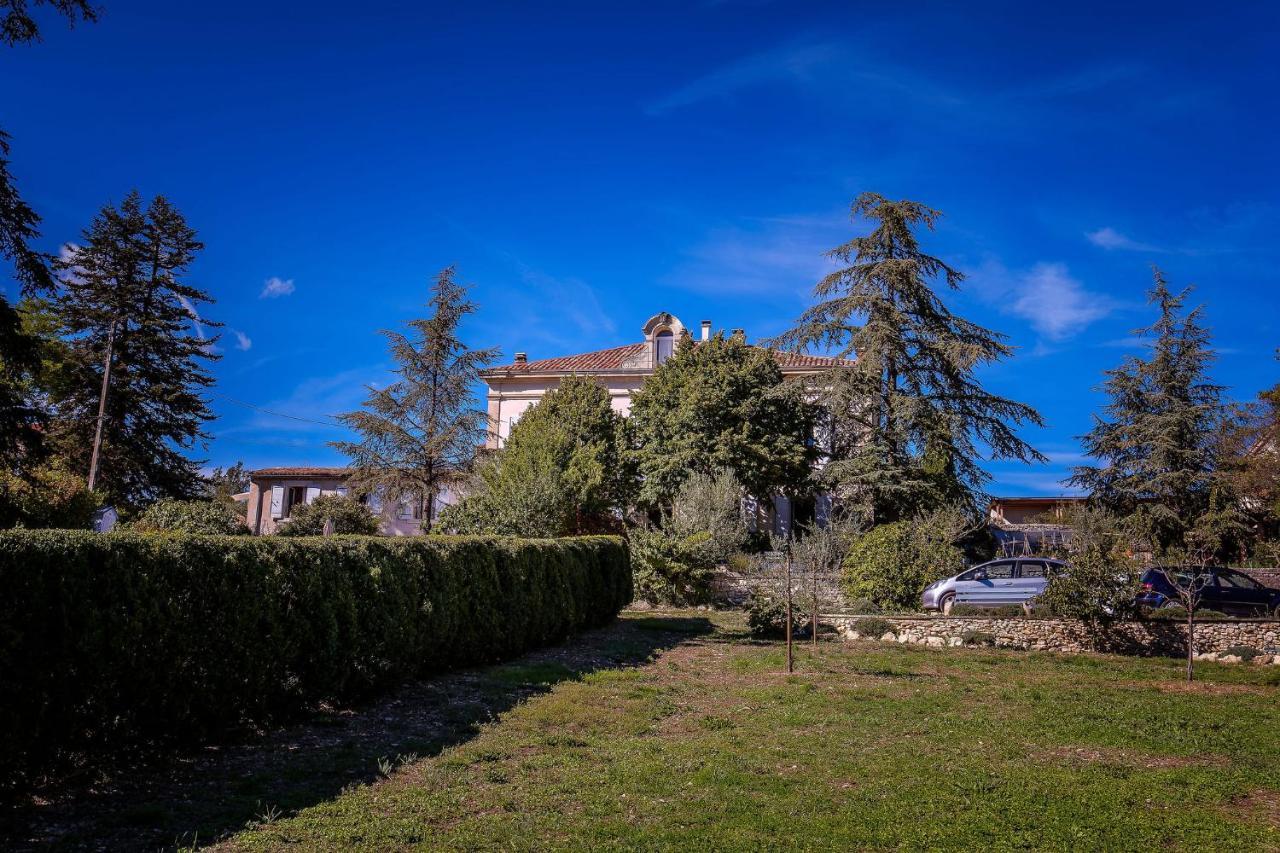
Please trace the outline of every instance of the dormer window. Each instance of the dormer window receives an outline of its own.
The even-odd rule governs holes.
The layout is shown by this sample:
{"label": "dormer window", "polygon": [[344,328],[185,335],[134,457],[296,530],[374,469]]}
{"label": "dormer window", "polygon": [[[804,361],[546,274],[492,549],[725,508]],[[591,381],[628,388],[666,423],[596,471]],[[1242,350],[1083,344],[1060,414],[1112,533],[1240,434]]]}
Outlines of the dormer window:
{"label": "dormer window", "polygon": [[674,333],[669,329],[665,329],[655,334],[656,360],[656,364],[662,364],[674,353]]}

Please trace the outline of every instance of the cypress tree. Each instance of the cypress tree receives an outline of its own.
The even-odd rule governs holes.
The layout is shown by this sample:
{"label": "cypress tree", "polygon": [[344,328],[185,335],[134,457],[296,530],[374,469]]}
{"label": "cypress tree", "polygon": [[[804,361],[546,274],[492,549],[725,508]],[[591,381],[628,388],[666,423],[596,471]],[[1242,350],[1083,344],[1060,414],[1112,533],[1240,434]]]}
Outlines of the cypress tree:
{"label": "cypress tree", "polygon": [[[55,437],[62,455],[81,471],[96,470],[95,487],[117,502],[132,506],[162,497],[193,498],[203,491],[198,462],[182,454],[208,437],[202,428],[213,416],[201,392],[214,383],[206,364],[218,358],[202,327],[221,325],[199,318],[200,305],[213,302],[211,295],[183,280],[202,245],[179,211],[159,196],[144,209],[141,196],[134,190],[116,207],[105,205],[82,236],[83,245],[57,263],[62,286],[57,306],[68,341],[74,383],[56,403]],[[94,466],[95,437],[100,437],[100,453]]]}
{"label": "cypress tree", "polygon": [[1127,356],[1119,366],[1108,371],[1101,389],[1109,398],[1102,417],[1095,416],[1092,430],[1080,437],[1087,454],[1100,462],[1096,465],[1078,467],[1069,482],[1088,491],[1098,504],[1126,519],[1130,532],[1158,555],[1170,555],[1187,547],[1189,534],[1197,530],[1198,519],[1210,516],[1226,523],[1223,508],[1233,504],[1223,493],[1227,480],[1219,475],[1219,436],[1229,414],[1223,400],[1223,387],[1210,381],[1207,373],[1214,358],[1209,330],[1202,324],[1202,306],[1186,311],[1185,304],[1191,288],[1173,294],[1161,270],[1153,267],[1153,284],[1147,300],[1159,309],[1158,320],[1134,334],[1151,339],[1147,356]]}
{"label": "cypress tree", "polygon": [[784,348],[857,358],[853,367],[834,370],[813,384],[814,393],[825,403],[824,445],[829,460],[823,476],[841,499],[861,508],[874,522],[898,520],[958,499],[975,509],[989,476],[980,466],[981,458],[1046,461],[1042,455],[1016,434],[1021,424],[1043,425],[1039,414],[1029,406],[988,392],[977,380],[976,369],[1012,355],[1004,336],[952,314],[935,289],[958,290],[964,275],[921,249],[915,232],[922,226],[932,231],[941,213],[912,200],[891,201],[875,193],[862,193],[852,204],[852,218],[867,217],[876,225],[869,235],[855,237],[827,254],[846,265],[822,279],[813,290],[816,303],[804,312],[794,327],[772,343]]}
{"label": "cypress tree", "polygon": [[431,530],[437,494],[469,469],[477,448],[485,440],[488,421],[487,412],[476,405],[472,390],[480,380],[480,371],[497,357],[496,349],[471,350],[459,339],[459,323],[477,309],[467,297],[467,286],[457,282],[452,266],[438,273],[428,305],[430,316],[408,322],[408,333],[386,330],[398,380],[385,389],[371,388],[362,410],[339,415],[339,419],[360,435],[359,441],[333,442],[334,446],[352,459],[352,485],[357,491],[378,495],[382,501],[414,501],[423,507],[424,528]]}

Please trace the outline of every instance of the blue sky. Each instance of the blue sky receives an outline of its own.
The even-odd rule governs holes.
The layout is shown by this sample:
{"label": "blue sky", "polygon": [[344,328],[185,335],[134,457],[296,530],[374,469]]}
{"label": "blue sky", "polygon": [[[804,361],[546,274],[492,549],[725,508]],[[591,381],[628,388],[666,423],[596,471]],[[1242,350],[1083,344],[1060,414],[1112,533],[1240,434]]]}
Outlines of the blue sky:
{"label": "blue sky", "polygon": [[437,269],[455,263],[482,309],[465,330],[470,343],[543,358],[635,341],[644,319],[661,309],[761,337],[781,331],[807,305],[809,288],[828,267],[821,254],[865,226],[848,222],[848,202],[862,189],[920,200],[947,213],[925,246],[970,274],[952,308],[1010,336],[1018,356],[984,373],[991,388],[1038,406],[1049,425],[1025,436],[1052,458],[1049,466],[991,465],[996,494],[1058,494],[1058,478],[1081,458],[1075,436],[1088,429],[1101,373],[1133,348],[1129,332],[1149,319],[1142,297],[1155,261],[1176,285],[1196,284],[1221,351],[1215,375],[1242,399],[1277,381],[1280,338],[1280,169],[1275,156],[1280,119],[1280,11],[1272,4],[1061,4],[910,4],[719,2],[669,4],[185,3],[110,0],[100,23],[68,31],[46,15],[45,43],[3,52],[5,95],[0,124],[12,134],[14,168],[24,194],[43,216],[46,248],[74,239],[99,207],[134,188],[174,201],[208,244],[192,275],[218,299],[207,315],[224,323],[210,464],[337,464],[333,428],[242,408],[233,399],[314,421],[358,406],[366,384],[386,381],[388,366],[380,330],[416,315]]}

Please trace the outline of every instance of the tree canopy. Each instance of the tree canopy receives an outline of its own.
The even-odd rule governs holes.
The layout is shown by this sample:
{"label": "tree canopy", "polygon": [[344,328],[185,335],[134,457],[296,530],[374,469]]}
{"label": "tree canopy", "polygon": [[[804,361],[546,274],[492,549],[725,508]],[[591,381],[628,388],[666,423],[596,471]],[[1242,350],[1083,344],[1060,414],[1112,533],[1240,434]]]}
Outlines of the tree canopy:
{"label": "tree canopy", "polygon": [[186,281],[187,270],[203,246],[180,212],[160,195],[146,205],[135,190],[117,206],[105,205],[82,235],[82,244],[55,264],[61,276],[57,311],[67,343],[69,379],[55,401],[56,415],[51,430],[59,455],[77,470],[89,471],[96,427],[101,419],[101,450],[96,488],[115,501],[134,506],[162,497],[191,498],[203,491],[198,462],[182,454],[208,438],[203,428],[213,415],[202,392],[214,382],[207,365],[219,358],[205,329],[221,325],[201,316],[202,306],[214,302],[210,294]]}
{"label": "tree canopy", "polygon": [[459,481],[470,467],[477,448],[484,443],[488,423],[487,412],[477,406],[473,389],[480,380],[480,371],[496,358],[496,349],[471,350],[458,337],[461,320],[475,311],[464,284],[457,282],[452,266],[437,274],[428,303],[429,316],[408,322],[406,332],[385,330],[398,379],[386,388],[371,387],[363,409],[338,416],[340,420],[359,434],[359,441],[334,441],[333,445],[352,459],[352,487],[358,492],[378,494],[383,501],[418,501],[424,506],[424,528],[431,530],[437,495],[446,485]]}
{"label": "tree canopy", "polygon": [[1080,437],[1085,449],[1099,464],[1077,467],[1069,482],[1088,491],[1095,503],[1126,519],[1130,532],[1160,556],[1187,548],[1189,534],[1205,538],[1204,522],[1211,518],[1227,523],[1222,509],[1233,502],[1220,492],[1230,487],[1219,473],[1220,434],[1228,421],[1222,387],[1209,380],[1209,368],[1214,358],[1210,333],[1202,321],[1202,308],[1185,309],[1190,288],[1173,294],[1162,272],[1155,268],[1148,300],[1160,313],[1153,324],[1134,333],[1150,341],[1146,355],[1127,355],[1119,366],[1108,371],[1101,389],[1109,400],[1089,433]]}
{"label": "tree canopy", "polygon": [[823,446],[830,459],[823,475],[844,502],[861,507],[874,522],[905,518],[958,499],[976,507],[989,477],[980,464],[983,458],[1045,461],[1045,457],[1016,434],[1020,425],[1043,425],[1033,408],[987,391],[978,380],[977,369],[1012,355],[1004,336],[952,314],[936,289],[957,290],[965,276],[940,259],[922,252],[916,233],[920,228],[933,229],[941,213],[911,200],[892,201],[874,193],[862,193],[852,204],[852,217],[872,220],[875,229],[829,251],[828,256],[846,265],[822,279],[813,290],[816,301],[775,344],[784,348],[857,358],[854,367],[835,370],[813,383],[813,390],[824,402]]}
{"label": "tree canopy", "polygon": [[776,360],[770,350],[749,346],[741,336],[718,334],[698,343],[686,335],[679,341],[672,356],[659,366],[632,399],[630,423],[633,439],[632,457],[641,478],[640,501],[650,507],[668,506],[681,483],[692,473],[712,474],[728,468],[751,494],[762,499],[779,494],[798,494],[808,486],[816,453],[811,439],[816,411],[804,398],[802,387],[784,381]]}

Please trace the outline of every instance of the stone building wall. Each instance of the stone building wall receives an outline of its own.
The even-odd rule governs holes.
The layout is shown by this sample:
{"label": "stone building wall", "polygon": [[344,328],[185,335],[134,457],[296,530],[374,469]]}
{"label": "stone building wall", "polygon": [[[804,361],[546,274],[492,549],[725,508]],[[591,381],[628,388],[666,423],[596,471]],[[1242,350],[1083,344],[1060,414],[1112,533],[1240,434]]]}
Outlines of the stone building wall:
{"label": "stone building wall", "polygon": [[[858,638],[858,620],[870,618],[883,619],[893,627],[881,639],[905,643],[942,647],[962,645],[967,632],[979,632],[991,635],[998,647],[1043,650],[1067,653],[1100,652],[1140,655],[1185,655],[1186,624],[1163,621],[1140,621],[1115,623],[1104,628],[1092,628],[1077,620],[925,617],[874,617],[836,614],[822,618],[844,638]],[[1203,622],[1196,625],[1196,654],[1217,656],[1231,647],[1245,646],[1280,660],[1280,622],[1272,620],[1235,620],[1223,622]]]}

